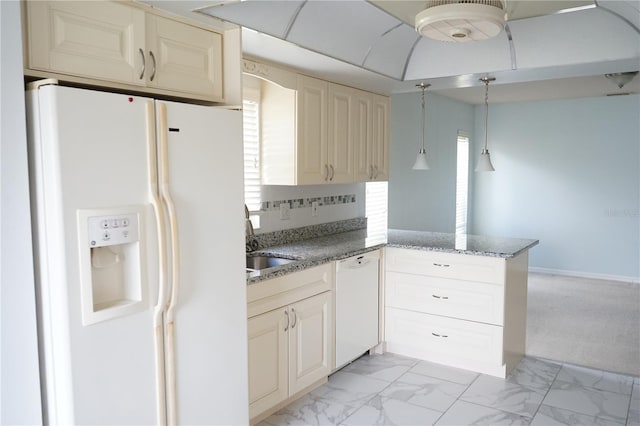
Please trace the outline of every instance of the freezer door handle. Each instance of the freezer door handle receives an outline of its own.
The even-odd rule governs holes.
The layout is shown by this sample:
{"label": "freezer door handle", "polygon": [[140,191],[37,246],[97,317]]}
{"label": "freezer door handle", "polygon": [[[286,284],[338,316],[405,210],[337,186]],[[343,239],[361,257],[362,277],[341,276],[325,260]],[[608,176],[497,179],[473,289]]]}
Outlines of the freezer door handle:
{"label": "freezer door handle", "polygon": [[159,137],[159,177],[161,198],[167,212],[171,242],[170,248],[171,275],[169,304],[166,310],[165,318],[166,358],[165,363],[167,382],[167,420],[169,424],[177,424],[177,417],[175,371],[175,343],[173,330],[175,311],[177,305],[180,286],[180,262],[179,235],[176,209],[171,194],[169,182],[168,139],[167,105],[158,101],[157,107],[160,132]]}
{"label": "freezer door handle", "polygon": [[150,196],[156,221],[156,227],[158,250],[158,298],[154,310],[153,318],[155,331],[154,336],[155,369],[156,383],[156,412],[159,424],[166,424],[166,413],[165,409],[166,403],[165,383],[164,334],[163,320],[167,302],[167,266],[165,221],[165,217],[159,194],[158,181],[158,164],[156,140],[154,102],[149,100],[146,104],[146,130],[147,142],[148,178]]}

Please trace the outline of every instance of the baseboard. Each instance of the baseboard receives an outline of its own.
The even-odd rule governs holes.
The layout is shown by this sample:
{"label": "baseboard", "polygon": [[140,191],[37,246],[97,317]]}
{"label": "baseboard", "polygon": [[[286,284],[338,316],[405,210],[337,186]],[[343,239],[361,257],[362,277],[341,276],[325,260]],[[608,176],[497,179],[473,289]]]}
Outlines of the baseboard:
{"label": "baseboard", "polygon": [[593,273],[546,268],[534,267],[529,267],[529,272],[565,276],[606,280],[617,281],[636,284],[640,284],[640,277],[634,277],[613,275]]}

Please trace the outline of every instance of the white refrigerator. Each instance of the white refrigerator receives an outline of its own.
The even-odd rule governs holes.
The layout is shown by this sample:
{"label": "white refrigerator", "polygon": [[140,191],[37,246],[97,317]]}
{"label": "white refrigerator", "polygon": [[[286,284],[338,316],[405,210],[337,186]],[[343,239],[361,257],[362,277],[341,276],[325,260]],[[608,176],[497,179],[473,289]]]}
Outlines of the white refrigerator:
{"label": "white refrigerator", "polygon": [[248,424],[248,398],[242,142],[242,116],[241,111],[155,100],[144,97],[64,87],[45,80],[27,90],[29,145],[42,391],[45,422],[52,424],[149,424],[220,425]]}

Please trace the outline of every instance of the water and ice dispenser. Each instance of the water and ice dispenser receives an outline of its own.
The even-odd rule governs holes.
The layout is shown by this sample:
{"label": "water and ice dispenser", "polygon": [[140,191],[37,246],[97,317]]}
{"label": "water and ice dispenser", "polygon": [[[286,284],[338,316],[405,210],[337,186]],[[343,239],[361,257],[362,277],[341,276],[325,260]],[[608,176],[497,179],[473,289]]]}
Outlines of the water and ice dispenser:
{"label": "water and ice dispenser", "polygon": [[87,325],[113,318],[130,314],[144,310],[147,304],[143,255],[143,245],[141,241],[142,220],[144,211],[141,207],[105,210],[78,210],[78,219],[80,254],[80,270],[83,324]]}

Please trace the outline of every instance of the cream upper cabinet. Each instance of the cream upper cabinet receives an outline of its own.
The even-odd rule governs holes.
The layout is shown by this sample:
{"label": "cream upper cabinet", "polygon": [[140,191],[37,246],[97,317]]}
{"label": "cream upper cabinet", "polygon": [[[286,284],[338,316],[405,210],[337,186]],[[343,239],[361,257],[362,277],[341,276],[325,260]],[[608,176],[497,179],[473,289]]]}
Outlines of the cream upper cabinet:
{"label": "cream upper cabinet", "polygon": [[148,86],[164,89],[196,94],[208,94],[215,98],[222,98],[222,36],[216,33],[161,17],[147,14],[147,48],[151,61],[150,65],[155,74],[148,74]]}
{"label": "cream upper cabinet", "polygon": [[296,184],[316,184],[329,182],[330,173],[328,155],[327,120],[327,104],[328,86],[327,82],[306,76],[298,76],[296,123],[297,133],[297,151]]}
{"label": "cream upper cabinet", "polygon": [[150,92],[217,102],[223,100],[223,77],[222,38],[221,34],[157,15],[151,11],[133,4],[111,1],[27,1],[25,5],[27,26],[25,75],[40,77],[52,76],[58,79],[122,89],[144,90]]}
{"label": "cream upper cabinet", "polygon": [[389,177],[389,114],[390,106],[389,97],[374,94],[372,95],[373,101],[372,106],[373,110],[372,121],[372,128],[370,157],[370,163],[372,167],[372,174],[369,180],[378,181],[386,181]]}
{"label": "cream upper cabinet", "polygon": [[328,162],[327,160],[328,175],[326,179],[329,183],[352,183],[355,179],[355,158],[354,130],[356,123],[354,120],[354,94],[356,90],[346,86],[329,83],[328,122]]}
{"label": "cream upper cabinet", "polygon": [[389,109],[389,98],[368,92],[302,75],[244,59],[243,64],[245,72],[252,78],[258,77],[261,93],[260,109],[262,162],[262,182],[266,185],[295,185],[363,182],[388,179]]}
{"label": "cream upper cabinet", "polygon": [[384,181],[388,179],[389,162],[388,158],[389,122],[389,98],[383,96],[362,91],[355,91],[354,98],[354,119],[356,159],[356,180],[360,182],[373,181]]}
{"label": "cream upper cabinet", "polygon": [[42,1],[28,1],[26,5],[28,34],[27,67],[32,69],[99,79],[144,86],[146,83],[144,73],[146,49],[145,40],[145,12],[137,8],[114,2]]}

